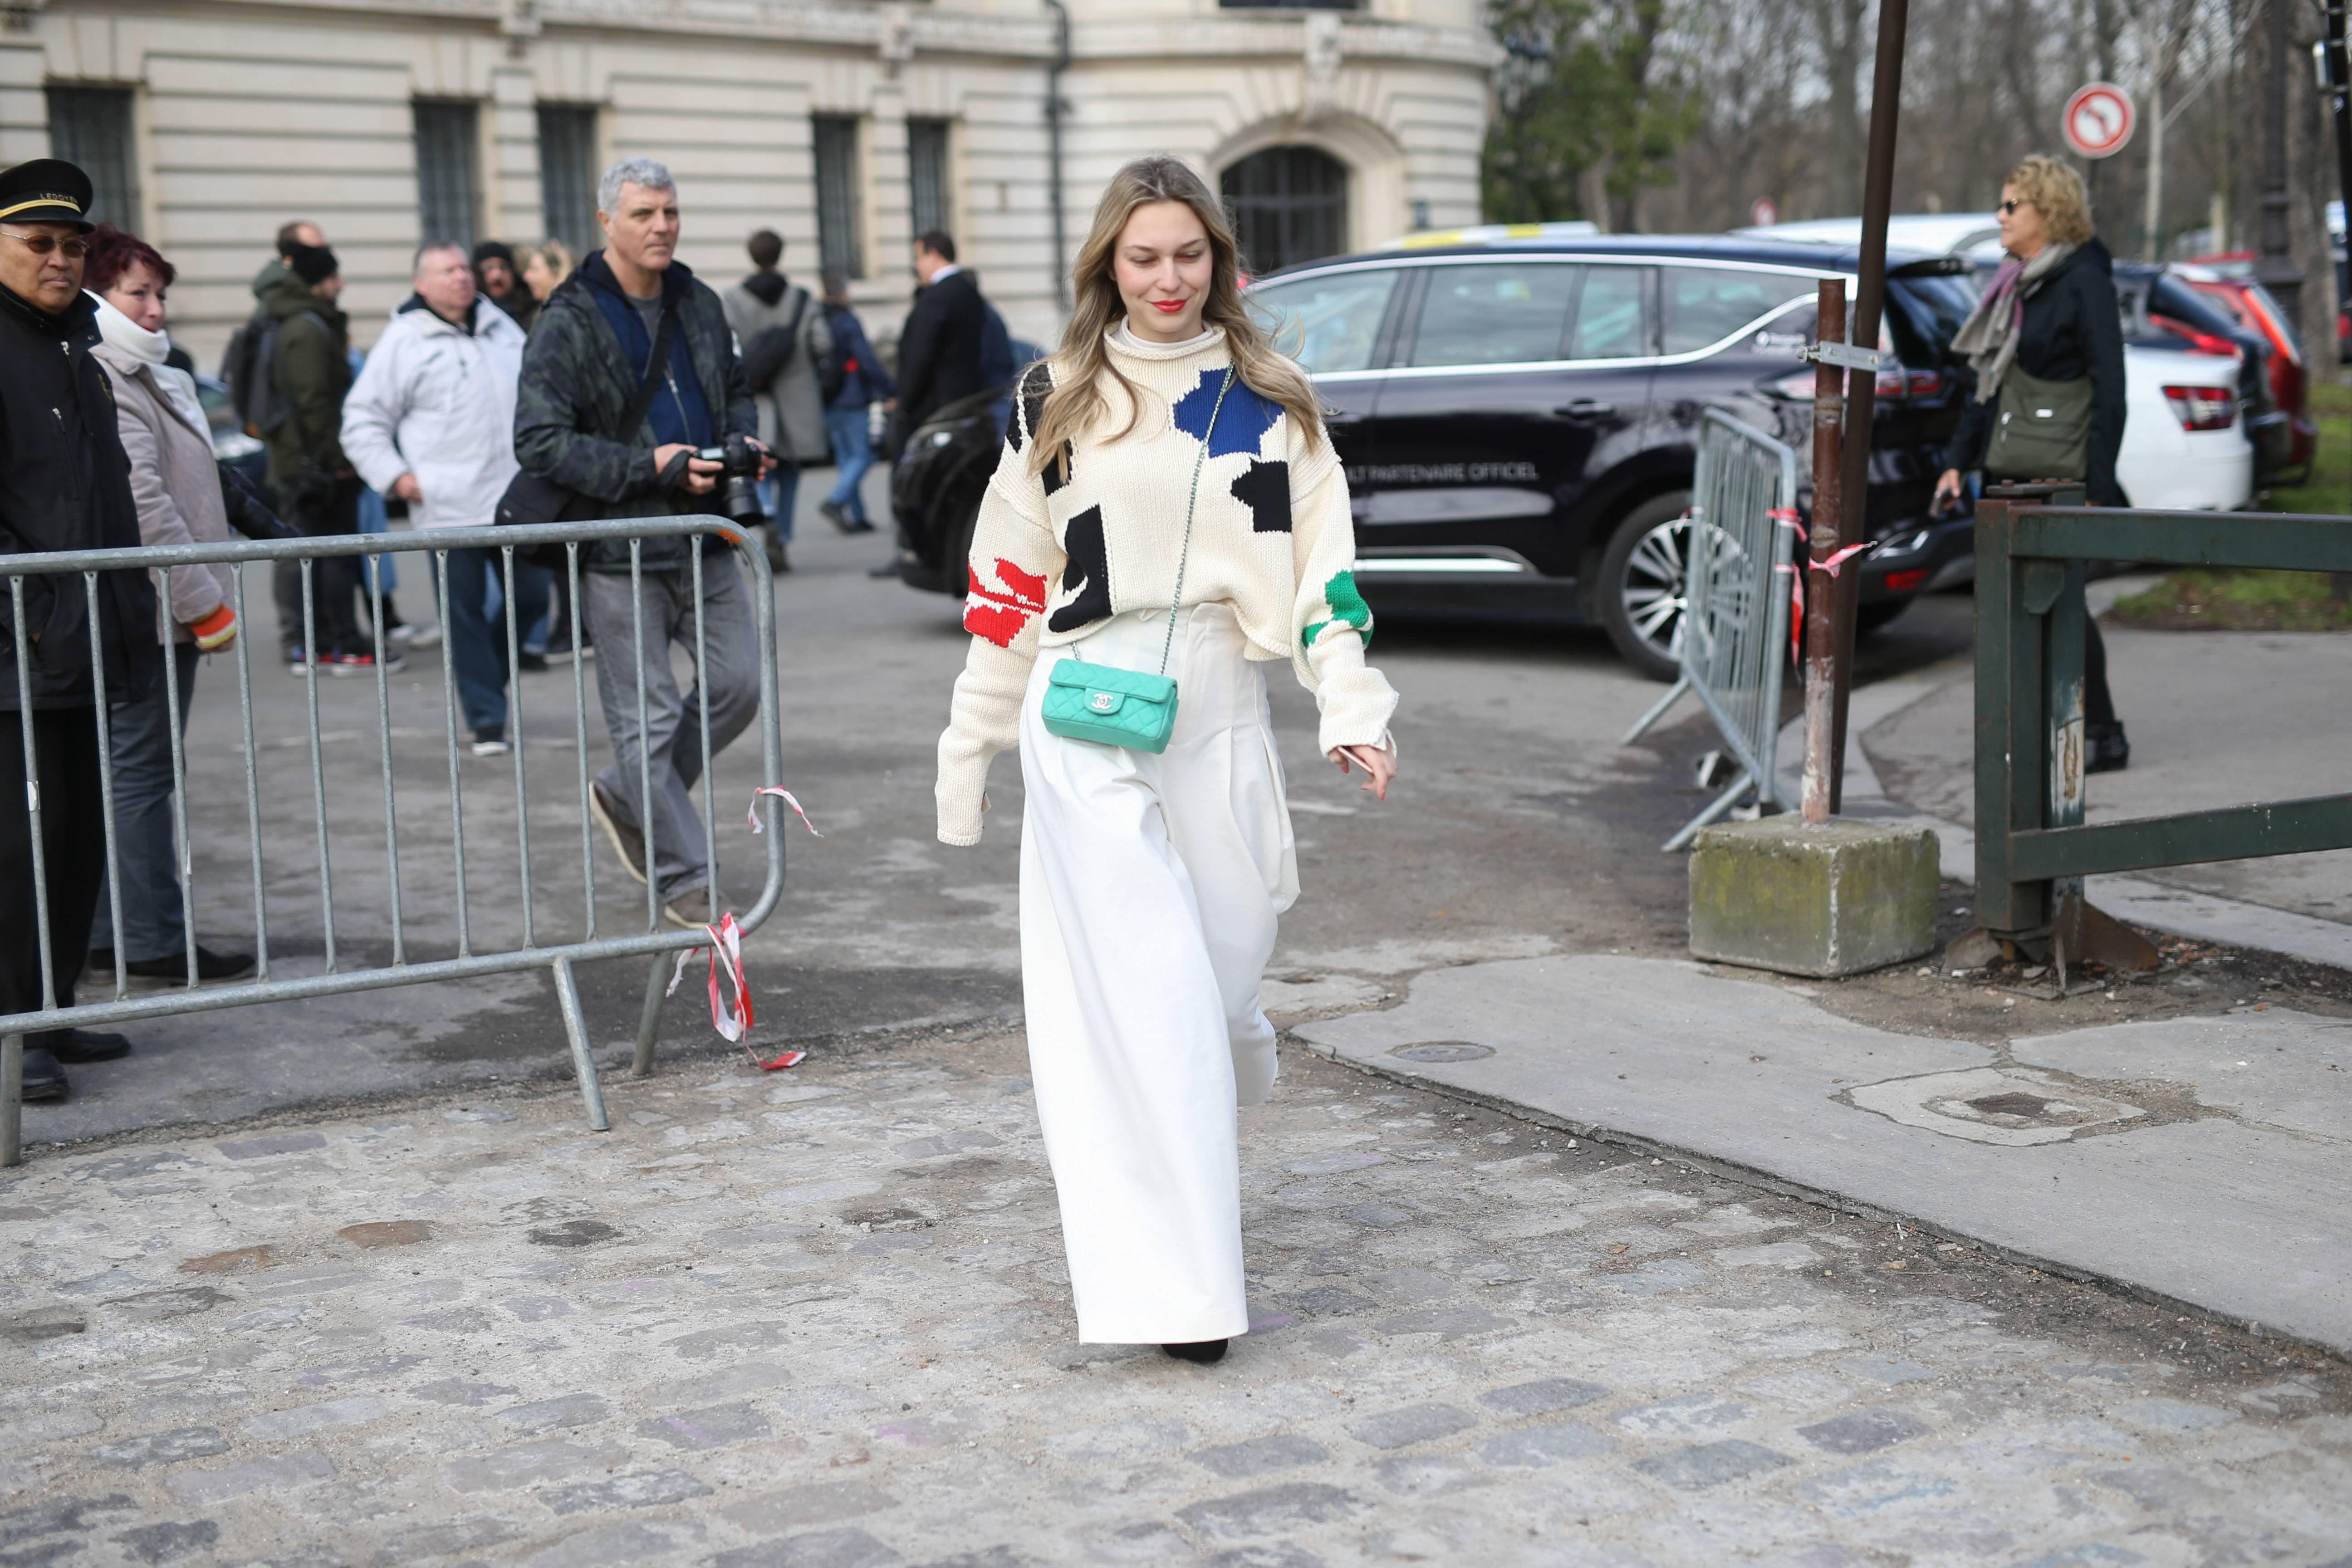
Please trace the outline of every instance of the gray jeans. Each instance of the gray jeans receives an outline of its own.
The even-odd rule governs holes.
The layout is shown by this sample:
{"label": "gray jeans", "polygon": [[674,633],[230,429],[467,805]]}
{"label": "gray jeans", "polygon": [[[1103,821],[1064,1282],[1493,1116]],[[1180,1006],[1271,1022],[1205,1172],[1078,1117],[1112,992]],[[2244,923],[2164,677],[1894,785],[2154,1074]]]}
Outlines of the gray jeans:
{"label": "gray jeans", "polygon": [[[147,699],[110,706],[109,733],[113,776],[117,865],[124,925],[119,940],[111,925],[110,899],[102,885],[89,938],[92,948],[118,948],[118,963],[183,959],[184,952],[184,913],[178,871],[173,805],[173,782],[167,695],[160,678]],[[184,735],[199,654],[191,644],[175,648],[180,720]]]}
{"label": "gray jeans", "polygon": [[[672,643],[695,652],[697,610],[689,570],[641,574],[646,675],[645,768],[649,769],[654,805],[649,813],[640,798],[641,760],[630,578],[626,574],[583,572],[580,611],[596,649],[598,690],[615,758],[596,778],[607,796],[650,842],[654,884],[666,902],[709,878],[704,826],[692,796],[702,765],[701,698],[696,690],[679,691],[668,653]],[[730,554],[717,554],[704,561],[701,613],[706,650],[710,750],[713,756],[752,722],[759,702],[758,647],[751,604],[740,568]]]}

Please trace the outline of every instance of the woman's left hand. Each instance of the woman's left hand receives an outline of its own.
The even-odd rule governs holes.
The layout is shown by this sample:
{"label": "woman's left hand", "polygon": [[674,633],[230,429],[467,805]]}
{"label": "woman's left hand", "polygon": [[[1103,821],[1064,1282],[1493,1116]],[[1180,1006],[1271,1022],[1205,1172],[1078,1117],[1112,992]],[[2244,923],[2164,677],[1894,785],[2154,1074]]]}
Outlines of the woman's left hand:
{"label": "woman's left hand", "polygon": [[1343,773],[1349,772],[1351,762],[1368,776],[1368,781],[1360,787],[1384,802],[1387,787],[1396,775],[1398,768],[1397,755],[1394,750],[1357,745],[1337,747],[1329,756]]}

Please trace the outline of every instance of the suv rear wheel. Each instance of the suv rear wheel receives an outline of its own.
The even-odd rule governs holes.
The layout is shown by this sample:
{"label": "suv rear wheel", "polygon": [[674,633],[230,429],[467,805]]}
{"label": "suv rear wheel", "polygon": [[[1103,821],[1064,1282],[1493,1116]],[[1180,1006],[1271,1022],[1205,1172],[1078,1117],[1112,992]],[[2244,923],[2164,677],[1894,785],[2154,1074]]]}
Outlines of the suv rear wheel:
{"label": "suv rear wheel", "polygon": [[1678,490],[1661,494],[1638,505],[1620,521],[1601,555],[1596,606],[1601,623],[1622,655],[1640,674],[1656,680],[1673,680],[1679,673],[1680,640],[1685,606],[1691,542],[1688,492]]}

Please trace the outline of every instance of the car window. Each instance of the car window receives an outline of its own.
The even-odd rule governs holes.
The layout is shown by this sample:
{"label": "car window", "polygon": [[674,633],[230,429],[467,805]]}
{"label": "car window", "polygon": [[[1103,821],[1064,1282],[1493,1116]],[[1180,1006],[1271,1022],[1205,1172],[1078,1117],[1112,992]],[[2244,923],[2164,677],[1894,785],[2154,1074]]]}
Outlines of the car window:
{"label": "car window", "polygon": [[1814,293],[1813,280],[1790,275],[1741,270],[1671,267],[1662,269],[1662,331],[1664,353],[1671,354],[1698,350],[1725,340],[1790,300]]}
{"label": "car window", "polygon": [[1258,284],[1245,295],[1251,310],[1274,336],[1277,348],[1297,360],[1312,375],[1370,369],[1380,329],[1401,273],[1392,268],[1319,275]]}
{"label": "car window", "polygon": [[1949,361],[1951,341],[1974,309],[1977,296],[1968,279],[1948,275],[1919,275],[1889,279],[1886,293],[1885,326],[1900,361],[1916,369],[1933,369]]}
{"label": "car window", "polygon": [[1433,267],[1407,363],[1418,367],[1494,364],[1550,361],[1562,357],[1578,268],[1558,262]]}
{"label": "car window", "polygon": [[1622,266],[1597,266],[1587,268],[1568,357],[1576,360],[1601,360],[1642,357],[1651,353],[1643,300],[1646,268]]}

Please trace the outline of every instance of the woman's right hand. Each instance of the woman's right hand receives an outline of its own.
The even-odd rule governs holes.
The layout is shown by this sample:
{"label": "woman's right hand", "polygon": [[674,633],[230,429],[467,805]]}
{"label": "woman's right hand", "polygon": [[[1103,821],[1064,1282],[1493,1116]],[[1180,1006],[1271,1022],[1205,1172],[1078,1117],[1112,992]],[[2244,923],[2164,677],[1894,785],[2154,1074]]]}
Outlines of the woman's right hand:
{"label": "woman's right hand", "polygon": [[1937,480],[1931,503],[1931,515],[1940,515],[1958,505],[1963,486],[1962,475],[1956,468],[1945,471]]}

